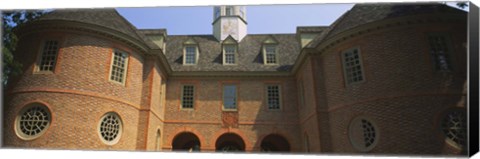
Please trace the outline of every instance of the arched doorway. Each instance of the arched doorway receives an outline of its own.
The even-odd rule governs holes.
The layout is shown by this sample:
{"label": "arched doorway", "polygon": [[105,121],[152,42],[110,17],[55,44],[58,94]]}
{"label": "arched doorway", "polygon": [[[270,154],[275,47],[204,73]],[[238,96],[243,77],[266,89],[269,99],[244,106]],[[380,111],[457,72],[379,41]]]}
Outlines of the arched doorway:
{"label": "arched doorway", "polygon": [[158,151],[160,150],[161,137],[161,133],[160,129],[158,129],[156,135],[155,146],[155,150]]}
{"label": "arched doorway", "polygon": [[289,152],[290,150],[290,145],[287,140],[283,137],[279,135],[275,134],[272,134],[265,137],[264,138],[261,143],[261,151],[264,152]]}
{"label": "arched doorway", "polygon": [[236,134],[232,133],[225,133],[218,138],[215,144],[216,150],[216,151],[223,152],[238,152],[245,151],[245,144],[242,138]]}
{"label": "arched doorway", "polygon": [[194,134],[189,132],[183,132],[181,133],[176,135],[173,140],[172,145],[172,150],[175,151],[200,151],[200,141],[198,137]]}

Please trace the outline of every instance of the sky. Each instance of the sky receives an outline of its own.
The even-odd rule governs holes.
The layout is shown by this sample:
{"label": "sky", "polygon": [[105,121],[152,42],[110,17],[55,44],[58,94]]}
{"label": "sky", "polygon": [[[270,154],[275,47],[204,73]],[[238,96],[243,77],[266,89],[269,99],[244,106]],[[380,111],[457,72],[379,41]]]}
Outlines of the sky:
{"label": "sky", "polygon": [[[328,26],[344,13],[353,7],[354,4],[348,3],[338,3],[336,4],[308,4],[286,5],[250,5],[246,6],[247,22],[247,30],[248,34],[262,34],[285,33],[296,33],[296,26]],[[147,8],[143,7],[133,8],[117,8],[118,12],[139,29],[167,29],[167,35],[187,35],[212,34],[213,10],[213,6],[204,6],[194,7],[151,7]],[[449,2],[448,5],[455,6],[455,2]]]}
{"label": "sky", "polygon": [[[290,33],[296,33],[296,26],[322,26],[329,25],[340,16],[352,7],[354,4],[312,4],[308,5],[266,5],[246,6],[247,22],[247,30],[248,34]],[[151,29],[166,28],[168,35],[185,35],[212,34],[213,10],[213,6],[203,7],[166,7],[144,8],[117,8],[118,12],[139,29]]]}

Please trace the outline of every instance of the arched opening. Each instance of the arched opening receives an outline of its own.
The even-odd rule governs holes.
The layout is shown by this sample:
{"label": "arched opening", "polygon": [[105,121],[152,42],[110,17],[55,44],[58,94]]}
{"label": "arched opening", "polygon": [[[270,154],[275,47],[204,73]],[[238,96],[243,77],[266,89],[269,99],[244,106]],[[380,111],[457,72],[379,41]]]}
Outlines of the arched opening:
{"label": "arched opening", "polygon": [[156,135],[155,146],[155,150],[158,151],[160,150],[161,134],[160,129],[158,129]]}
{"label": "arched opening", "polygon": [[216,148],[216,151],[225,152],[238,152],[245,151],[245,144],[242,138],[236,134],[232,133],[225,133],[218,138],[215,144]]}
{"label": "arched opening", "polygon": [[279,135],[276,134],[272,134],[267,136],[262,140],[261,145],[261,151],[266,152],[289,152],[290,150],[290,146],[287,140],[283,137]]}
{"label": "arched opening", "polygon": [[305,131],[304,138],[304,142],[305,152],[310,152],[310,147],[308,135]]}
{"label": "arched opening", "polygon": [[172,150],[177,151],[191,151],[189,152],[196,151],[200,151],[200,141],[198,137],[194,134],[189,132],[182,132],[174,137],[172,144]]}

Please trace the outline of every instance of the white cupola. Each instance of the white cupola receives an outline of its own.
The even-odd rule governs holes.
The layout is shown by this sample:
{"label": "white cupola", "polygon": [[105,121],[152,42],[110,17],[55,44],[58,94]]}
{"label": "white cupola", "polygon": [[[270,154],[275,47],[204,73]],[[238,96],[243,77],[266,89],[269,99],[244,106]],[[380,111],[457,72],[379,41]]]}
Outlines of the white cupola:
{"label": "white cupola", "polygon": [[247,33],[247,29],[246,14],[245,6],[216,6],[214,8],[213,21],[212,26],[213,24],[213,34],[217,39],[217,40],[221,41],[225,40],[228,36],[232,36],[236,40],[239,42],[245,37]]}

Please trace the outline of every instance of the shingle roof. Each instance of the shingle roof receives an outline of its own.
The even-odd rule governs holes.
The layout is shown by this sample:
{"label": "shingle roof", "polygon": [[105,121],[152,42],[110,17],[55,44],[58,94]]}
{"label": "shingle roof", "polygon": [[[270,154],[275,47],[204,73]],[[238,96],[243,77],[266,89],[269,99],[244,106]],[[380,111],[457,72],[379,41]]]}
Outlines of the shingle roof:
{"label": "shingle roof", "polygon": [[465,12],[461,10],[453,8],[443,4],[435,3],[399,3],[390,3],[380,4],[356,4],[352,9],[347,12],[341,17],[336,20],[330,27],[330,28],[323,32],[323,36],[319,36],[310,43],[307,47],[314,47],[324,40],[334,36],[340,33],[359,26],[369,23],[391,18],[414,15],[426,14],[433,13],[452,13],[465,14]]}
{"label": "shingle roof", "polygon": [[137,29],[129,22],[125,19],[114,9],[58,9],[60,10],[55,10],[39,18],[40,21],[45,20],[59,20],[80,22],[85,23],[106,27],[120,32],[130,36],[140,41],[143,38],[137,34]]}
{"label": "shingle roof", "polygon": [[307,33],[316,32],[321,32],[328,28],[330,26],[298,26],[297,29],[297,33],[302,32],[309,32]]}
{"label": "shingle roof", "polygon": [[[166,57],[173,71],[282,71],[290,71],[294,64],[294,63],[300,52],[300,47],[295,34],[274,34],[270,35],[248,35],[242,39],[242,40],[238,45],[238,50],[237,65],[222,65],[222,44],[212,35],[191,35],[167,36]],[[278,47],[279,64],[273,66],[263,64],[262,42],[271,36],[274,37],[278,42],[277,49]],[[199,57],[197,65],[191,66],[187,66],[183,65],[183,43],[189,39],[190,37],[198,43],[199,49]]]}

